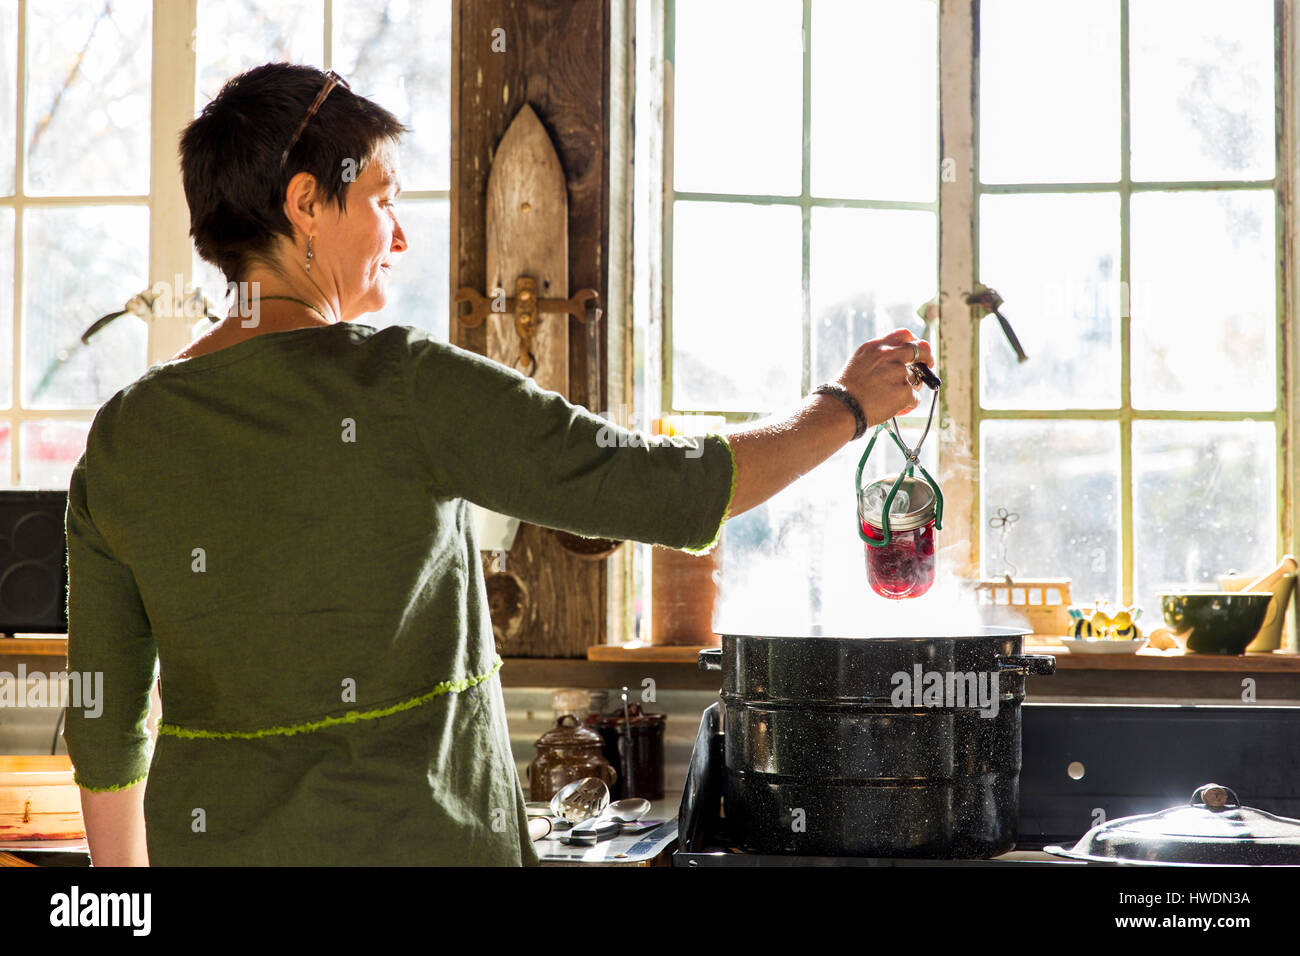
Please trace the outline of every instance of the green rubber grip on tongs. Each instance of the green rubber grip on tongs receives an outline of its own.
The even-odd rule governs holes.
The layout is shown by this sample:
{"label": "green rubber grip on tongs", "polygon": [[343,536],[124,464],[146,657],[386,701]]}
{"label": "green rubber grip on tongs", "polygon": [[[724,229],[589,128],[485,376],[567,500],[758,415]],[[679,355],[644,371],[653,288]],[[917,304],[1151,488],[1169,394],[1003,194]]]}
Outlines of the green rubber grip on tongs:
{"label": "green rubber grip on tongs", "polygon": [[[877,426],[860,459],[855,474],[855,511],[858,519],[856,525],[858,535],[867,546],[879,548],[886,547],[892,539],[889,516],[892,504],[905,476],[913,475],[914,467],[909,462],[900,473],[887,494],[882,506],[882,526],[883,538],[879,540],[869,537],[862,529],[864,518],[861,512],[861,479],[865,464],[873,449],[877,438],[882,430],[886,431],[903,453],[905,460],[911,453],[892,430],[882,424]],[[937,484],[924,467],[917,462],[915,467],[935,494],[935,530],[942,530],[943,496]]]}

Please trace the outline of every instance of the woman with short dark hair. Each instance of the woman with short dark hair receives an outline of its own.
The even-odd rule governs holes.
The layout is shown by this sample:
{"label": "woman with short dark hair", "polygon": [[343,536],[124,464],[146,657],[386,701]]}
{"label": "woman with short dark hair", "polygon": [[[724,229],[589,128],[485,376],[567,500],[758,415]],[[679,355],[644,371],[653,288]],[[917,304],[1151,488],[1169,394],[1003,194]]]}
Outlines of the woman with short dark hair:
{"label": "woman with short dark hair", "polygon": [[[834,385],[786,416],[703,439],[629,439],[629,434],[510,369],[403,325],[377,329],[354,320],[385,305],[389,271],[407,244],[392,204],[399,187],[396,145],[405,127],[331,74],[292,64],[268,64],[231,79],[181,135],[182,173],[197,251],[238,283],[251,320],[237,309],[167,363],[156,365],[99,409],[69,484],[69,670],[103,673],[102,715],[69,708],[66,730],[95,865],[270,864],[536,864],[512,755],[470,502],[544,526],[701,552],[712,548],[726,519],[764,501],[870,426],[916,406],[907,364],[932,361],[929,347],[902,330],[860,346]],[[145,724],[160,665],[163,714],[153,751]]]}

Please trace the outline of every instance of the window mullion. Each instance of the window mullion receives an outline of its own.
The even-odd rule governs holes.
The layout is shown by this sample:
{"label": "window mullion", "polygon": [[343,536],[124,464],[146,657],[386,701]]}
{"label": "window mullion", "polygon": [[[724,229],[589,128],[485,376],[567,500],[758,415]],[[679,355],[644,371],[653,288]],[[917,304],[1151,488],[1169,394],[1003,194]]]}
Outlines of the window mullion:
{"label": "window mullion", "polygon": [[[176,146],[181,129],[192,119],[194,110],[196,57],[195,40],[197,0],[180,0],[176,2],[154,3],[151,72],[152,79],[149,274],[151,284],[159,282],[174,284],[177,276],[189,277],[193,267],[188,210],[176,161]],[[180,309],[184,288],[171,290],[177,313],[174,317],[160,316],[149,325],[148,363],[165,361],[190,342],[190,323]]]}
{"label": "window mullion", "polygon": [[808,395],[812,388],[811,375],[812,327],[810,281],[811,210],[810,202],[811,190],[811,86],[812,64],[811,35],[811,0],[803,0],[802,19],[802,136],[801,181],[801,311],[802,332],[801,347],[801,395]]}
{"label": "window mullion", "polygon": [[977,106],[974,93],[978,61],[975,26],[979,12],[978,0],[941,0],[939,9],[940,123],[941,161],[954,175],[939,177],[939,263],[940,309],[939,332],[944,386],[941,392],[942,412],[938,434],[939,477],[945,496],[945,538],[956,544],[945,546],[953,573],[973,580],[980,576],[978,475],[969,466],[979,458],[977,327],[964,300],[974,286],[976,271],[977,200],[975,183]]}
{"label": "window mullion", "polygon": [[1132,448],[1133,422],[1131,392],[1131,338],[1130,205],[1132,192],[1130,135],[1129,0],[1121,0],[1119,39],[1120,77],[1120,231],[1120,286],[1121,290],[1120,333],[1121,416],[1120,421],[1120,505],[1121,589],[1123,605],[1130,606],[1134,600],[1134,478]]}
{"label": "window mullion", "polygon": [[[1295,282],[1290,280],[1295,274],[1295,208],[1294,191],[1297,179],[1296,140],[1293,125],[1287,118],[1297,116],[1296,46],[1294,9],[1292,5],[1279,0],[1275,4],[1275,28],[1277,65],[1275,69],[1275,133],[1277,146],[1275,164],[1276,230],[1279,265],[1277,279],[1277,354],[1278,405],[1275,420],[1276,429],[1279,551],[1296,553],[1295,522],[1290,502],[1295,479],[1295,456],[1293,443],[1286,437],[1295,434],[1291,379],[1295,360],[1294,330],[1297,303]],[[1288,632],[1285,646],[1293,646],[1294,635]]]}

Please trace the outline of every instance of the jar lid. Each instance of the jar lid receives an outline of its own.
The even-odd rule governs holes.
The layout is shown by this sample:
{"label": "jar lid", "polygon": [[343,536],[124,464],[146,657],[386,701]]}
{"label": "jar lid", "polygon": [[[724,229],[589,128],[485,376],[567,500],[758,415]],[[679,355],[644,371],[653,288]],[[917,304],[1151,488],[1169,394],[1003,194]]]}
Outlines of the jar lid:
{"label": "jar lid", "polygon": [[1300,821],[1242,806],[1232,789],[1210,783],[1195,790],[1189,804],[1150,814],[1119,818],[1093,828],[1069,851],[1053,846],[1048,851],[1072,858],[1118,862],[1159,864],[1250,865],[1300,865]]}
{"label": "jar lid", "polygon": [[[889,517],[891,532],[900,532],[914,530],[927,524],[935,517],[936,503],[934,492],[927,482],[917,476],[905,476],[893,501]],[[894,474],[879,478],[862,488],[859,495],[859,517],[878,529],[883,527],[883,507],[885,499],[898,476]]]}
{"label": "jar lid", "polygon": [[564,714],[556,721],[556,726],[542,735],[534,744],[538,749],[562,747],[578,747],[601,746],[603,741],[599,734],[594,731],[582,727],[577,717],[571,714]]}

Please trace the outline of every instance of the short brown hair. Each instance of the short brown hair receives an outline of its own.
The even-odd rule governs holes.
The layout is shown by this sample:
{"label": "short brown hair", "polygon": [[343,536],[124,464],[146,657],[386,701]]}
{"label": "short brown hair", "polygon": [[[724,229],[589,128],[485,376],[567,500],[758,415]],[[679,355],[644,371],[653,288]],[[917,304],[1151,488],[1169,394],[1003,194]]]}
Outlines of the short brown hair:
{"label": "short brown hair", "polygon": [[[292,227],[283,209],[288,184],[294,175],[304,171],[313,175],[325,201],[345,210],[348,187],[384,147],[395,143],[409,130],[392,113],[341,85],[334,86],[296,142],[281,170],[281,154],[325,83],[327,74],[312,66],[271,62],[231,78],[180,135],[182,181],[191,217],[190,232],[199,256],[221,269],[228,281],[240,282],[254,261],[273,266],[272,254],[277,234],[292,238]],[[352,176],[343,176],[350,160]]]}

